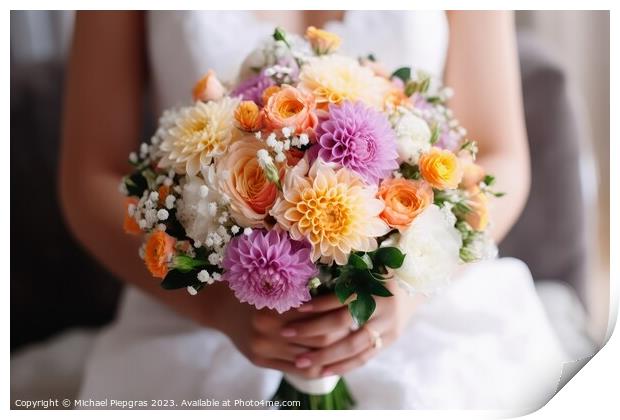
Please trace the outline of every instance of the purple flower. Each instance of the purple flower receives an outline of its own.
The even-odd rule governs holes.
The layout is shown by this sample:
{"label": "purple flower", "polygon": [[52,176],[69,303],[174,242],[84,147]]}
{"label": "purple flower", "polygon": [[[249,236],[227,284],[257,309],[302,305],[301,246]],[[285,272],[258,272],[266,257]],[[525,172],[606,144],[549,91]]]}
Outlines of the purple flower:
{"label": "purple flower", "polygon": [[242,82],[235,88],[231,94],[231,96],[241,96],[243,100],[249,100],[254,101],[257,105],[262,106],[262,92],[268,87],[274,85],[274,81],[262,72],[261,73],[253,77]]}
{"label": "purple flower", "polygon": [[290,238],[286,232],[276,228],[269,231],[262,229],[254,229],[250,235],[240,235],[233,238],[228,245],[223,262],[223,266],[226,270],[223,276],[239,300],[255,305],[258,310],[265,307],[276,310],[280,313],[299,306],[311,298],[307,284],[310,278],[317,275],[318,270],[311,260],[311,244],[306,241],[297,241]]}
{"label": "purple flower", "polygon": [[396,142],[395,135],[387,119],[382,113],[359,102],[345,102],[340,105],[330,105],[328,118],[320,122],[316,131],[318,152],[318,156],[326,162],[335,162],[360,174],[367,182],[377,184],[381,179],[389,176],[391,171],[398,168]]}

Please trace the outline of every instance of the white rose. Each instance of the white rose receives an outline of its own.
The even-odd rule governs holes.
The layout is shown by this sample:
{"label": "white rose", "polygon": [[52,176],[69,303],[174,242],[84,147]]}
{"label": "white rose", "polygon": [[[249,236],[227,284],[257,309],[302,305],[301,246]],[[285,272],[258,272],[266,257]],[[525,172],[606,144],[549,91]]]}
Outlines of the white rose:
{"label": "white rose", "polygon": [[397,150],[400,160],[412,164],[417,163],[421,154],[430,150],[431,146],[430,142],[431,136],[431,132],[429,127],[425,120],[415,115],[410,111],[401,107],[393,119],[393,125],[396,136]]}
{"label": "white rose", "polygon": [[197,177],[187,177],[182,190],[182,196],[177,205],[177,216],[179,221],[186,231],[188,237],[201,243],[205,243],[209,233],[215,233],[221,225],[217,221],[225,210],[224,206],[222,206],[223,196],[217,187],[215,181],[215,174],[213,166],[209,165],[203,173],[204,179]]}
{"label": "white rose", "polygon": [[406,230],[399,234],[395,234],[382,244],[382,246],[396,246],[406,255],[402,266],[395,270],[395,275],[401,285],[410,292],[431,293],[448,284],[460,261],[459,254],[462,242],[461,236],[444,212],[437,205],[431,205],[422,213],[418,216]]}

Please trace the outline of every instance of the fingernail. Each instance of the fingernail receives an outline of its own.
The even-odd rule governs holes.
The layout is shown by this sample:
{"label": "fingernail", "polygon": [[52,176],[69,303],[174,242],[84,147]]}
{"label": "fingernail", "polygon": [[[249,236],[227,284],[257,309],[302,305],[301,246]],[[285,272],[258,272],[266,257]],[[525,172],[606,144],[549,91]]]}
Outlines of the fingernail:
{"label": "fingernail", "polygon": [[328,370],[324,370],[321,374],[323,376],[330,376],[334,375],[334,372],[332,370],[326,369]]}
{"label": "fingernail", "polygon": [[297,368],[306,368],[310,366],[311,366],[312,363],[310,359],[304,358],[300,358],[296,360],[295,364]]}
{"label": "fingernail", "polygon": [[302,306],[297,309],[300,312],[308,312],[312,311],[313,308],[312,305],[308,304]]}
{"label": "fingernail", "polygon": [[286,328],[281,331],[281,335],[285,337],[292,337],[296,335],[296,331],[295,330],[290,328]]}

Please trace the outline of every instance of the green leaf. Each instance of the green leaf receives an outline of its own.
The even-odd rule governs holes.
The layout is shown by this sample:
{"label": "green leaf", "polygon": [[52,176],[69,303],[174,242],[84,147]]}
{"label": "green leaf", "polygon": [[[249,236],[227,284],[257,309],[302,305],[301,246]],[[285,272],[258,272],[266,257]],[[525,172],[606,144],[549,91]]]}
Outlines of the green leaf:
{"label": "green leaf", "polygon": [[193,270],[200,267],[204,267],[208,265],[208,262],[204,260],[198,259],[185,255],[178,255],[174,258],[173,265],[174,269],[185,273]]}
{"label": "green leaf", "polygon": [[137,171],[132,174],[124,179],[125,184],[127,188],[128,195],[132,196],[141,197],[144,191],[148,188],[148,184],[146,179],[141,172]]}
{"label": "green leaf", "polygon": [[376,280],[372,280],[374,281],[369,282],[368,286],[371,294],[383,297],[389,297],[394,295],[386,288],[382,282]]}
{"label": "green leaf", "polygon": [[354,253],[351,253],[348,260],[348,264],[356,269],[364,270],[369,268],[366,262],[363,258],[358,255]]}
{"label": "green leaf", "polygon": [[348,305],[350,313],[353,318],[359,326],[364,325],[372,315],[376,307],[376,303],[374,299],[370,294],[366,293],[358,293],[356,300],[355,300]]}
{"label": "green leaf", "polygon": [[386,266],[390,268],[400,268],[404,261],[405,255],[398,248],[394,247],[384,247],[378,249],[374,252],[372,257],[376,264],[377,265],[382,265]]}
{"label": "green leaf", "polygon": [[163,288],[169,290],[184,288],[191,285],[196,282],[196,273],[192,272],[183,272],[176,270],[170,270],[160,285]]}
{"label": "green leaf", "polygon": [[420,179],[420,173],[418,165],[412,165],[408,163],[405,162],[400,165],[400,171],[404,178],[409,179],[417,180]]}
{"label": "green leaf", "polygon": [[391,76],[392,77],[396,77],[400,79],[405,83],[407,83],[411,78],[411,68],[407,67],[402,67],[393,72]]}
{"label": "green leaf", "polygon": [[373,56],[375,55],[371,53],[367,55],[367,59],[370,61],[375,62],[377,61],[375,56]]}
{"label": "green leaf", "polygon": [[432,131],[430,140],[430,144],[433,145],[439,140],[440,133],[440,129],[438,124],[435,123],[432,128]]}
{"label": "green leaf", "polygon": [[495,182],[495,177],[491,175],[485,175],[483,179],[483,183],[487,185],[485,186],[492,186]]}
{"label": "green leaf", "polygon": [[342,304],[355,292],[355,288],[353,284],[349,279],[345,279],[337,282],[334,290],[337,297]]}

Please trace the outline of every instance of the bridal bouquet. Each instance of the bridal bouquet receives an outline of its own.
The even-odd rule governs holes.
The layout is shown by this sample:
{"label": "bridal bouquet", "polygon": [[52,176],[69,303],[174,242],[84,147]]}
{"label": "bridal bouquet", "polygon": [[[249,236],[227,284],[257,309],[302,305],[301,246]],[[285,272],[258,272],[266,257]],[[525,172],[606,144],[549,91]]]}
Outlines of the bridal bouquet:
{"label": "bridal bouquet", "polygon": [[[124,178],[121,188],[128,197],[124,229],[146,239],[139,252],[151,274],[167,289],[185,288],[193,295],[219,281],[226,282],[241,302],[282,312],[298,307],[318,293],[333,293],[348,306],[353,320],[361,326],[374,314],[375,296],[390,297],[384,282],[392,278],[412,293],[431,293],[448,284],[457,265],[494,256],[497,249],[487,234],[487,202],[494,179],[475,163],[477,148],[445,105],[452,92],[428,74],[404,67],[390,73],[372,56],[354,58],[336,53],[341,40],[332,33],[310,27],[304,39],[286,34],[280,29],[245,60],[237,84],[225,87],[211,70],[193,89],[193,103],[163,112],[155,135],[129,158],[134,171]],[[354,404],[343,380],[337,376],[310,380],[286,374],[274,399],[301,401],[301,408],[346,408]]]}

